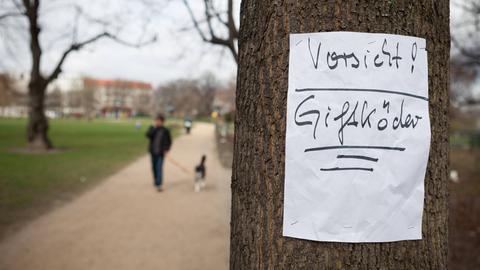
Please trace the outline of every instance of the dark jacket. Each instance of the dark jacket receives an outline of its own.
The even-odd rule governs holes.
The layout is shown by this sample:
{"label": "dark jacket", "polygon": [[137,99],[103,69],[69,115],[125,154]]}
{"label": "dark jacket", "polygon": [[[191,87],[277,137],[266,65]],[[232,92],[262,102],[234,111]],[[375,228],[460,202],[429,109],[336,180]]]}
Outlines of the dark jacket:
{"label": "dark jacket", "polygon": [[168,129],[162,126],[163,127],[156,127],[150,126],[146,134],[146,135],[149,140],[149,150],[151,154],[158,155],[164,155],[164,153],[170,149],[171,145],[171,138],[170,133]]}

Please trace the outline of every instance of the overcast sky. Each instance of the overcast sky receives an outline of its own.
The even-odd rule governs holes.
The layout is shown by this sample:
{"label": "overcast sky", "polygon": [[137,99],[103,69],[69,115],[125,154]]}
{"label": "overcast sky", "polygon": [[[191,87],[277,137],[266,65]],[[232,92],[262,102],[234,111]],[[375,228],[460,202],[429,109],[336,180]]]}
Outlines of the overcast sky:
{"label": "overcast sky", "polygon": [[[97,18],[103,18],[114,22],[115,30],[120,29],[119,34],[122,39],[131,42],[136,42],[141,39],[145,41],[156,35],[157,42],[138,49],[125,46],[110,40],[103,40],[90,45],[81,51],[72,53],[64,65],[63,77],[69,77],[82,75],[103,78],[118,78],[147,81],[155,85],[179,78],[196,78],[207,72],[214,73],[220,80],[227,81],[236,75],[236,65],[229,51],[217,46],[204,43],[194,29],[186,8],[180,0],[163,1],[159,0],[83,0],[76,3],[82,3],[82,8]],[[71,39],[69,28],[75,20],[76,12],[67,0],[43,0],[41,22],[42,28],[41,41],[45,55],[42,70],[46,73],[50,72]],[[0,31],[2,42],[8,44],[0,44],[0,71],[27,72],[30,65],[27,30],[24,21],[21,28],[15,27],[24,19],[10,19],[7,23],[9,31]],[[103,26],[80,21],[78,40],[83,40],[101,31]],[[190,0],[195,13],[201,20],[203,10],[202,1]],[[0,0],[0,14],[9,7],[10,0]],[[154,6],[148,5],[148,1],[157,4]],[[219,0],[219,8],[224,8]]]}
{"label": "overcast sky", "polygon": [[[78,76],[89,76],[107,79],[119,78],[145,81],[157,85],[177,78],[196,78],[207,72],[213,72],[220,80],[227,81],[236,74],[236,65],[229,51],[220,47],[204,43],[193,28],[186,9],[180,0],[82,0],[75,3],[81,3],[85,13],[93,17],[112,21],[122,39],[134,42],[142,38],[146,40],[156,34],[157,43],[137,49],[124,46],[109,40],[103,40],[70,55],[63,68],[65,77]],[[71,40],[71,28],[77,14],[70,4],[74,0],[43,0],[41,21],[42,31],[41,40],[45,56],[42,68],[45,73],[51,72],[61,53]],[[21,72],[28,72],[29,64],[28,38],[25,20],[19,28],[19,19],[11,19],[0,24],[0,71]],[[102,26],[80,20],[78,40],[87,38],[102,30]],[[190,0],[195,13],[201,18],[203,10],[202,1]],[[0,0],[0,12],[10,7],[11,0]],[[452,25],[459,16],[458,8],[452,5]],[[227,2],[218,0],[218,8],[226,8],[221,5]],[[148,2],[158,3],[154,6],[148,5]],[[239,4],[237,0],[237,13]]]}

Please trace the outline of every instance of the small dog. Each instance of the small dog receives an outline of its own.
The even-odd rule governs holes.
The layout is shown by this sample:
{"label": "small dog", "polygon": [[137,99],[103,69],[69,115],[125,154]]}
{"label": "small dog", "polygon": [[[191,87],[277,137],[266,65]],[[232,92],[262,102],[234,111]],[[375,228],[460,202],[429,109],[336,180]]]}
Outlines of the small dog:
{"label": "small dog", "polygon": [[203,155],[201,159],[201,160],[200,164],[195,167],[195,179],[194,188],[195,192],[198,192],[205,187],[206,183],[205,184],[206,168],[205,163],[206,159],[206,155]]}

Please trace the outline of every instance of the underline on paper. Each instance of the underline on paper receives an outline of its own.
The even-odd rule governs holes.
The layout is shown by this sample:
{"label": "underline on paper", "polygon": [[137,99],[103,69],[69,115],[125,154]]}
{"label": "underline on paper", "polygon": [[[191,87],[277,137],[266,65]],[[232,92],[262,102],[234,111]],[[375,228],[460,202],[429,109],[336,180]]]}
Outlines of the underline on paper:
{"label": "underline on paper", "polygon": [[387,150],[399,151],[403,151],[407,148],[402,147],[398,147],[378,146],[371,146],[351,145],[342,145],[340,146],[327,146],[319,147],[307,148],[303,151],[305,152],[320,151],[324,150],[341,149],[368,149]]}
{"label": "underline on paper", "polygon": [[337,155],[337,158],[340,159],[340,158],[347,159],[359,159],[371,161],[376,162],[378,161],[378,158],[374,158],[366,156],[358,155]]}
{"label": "underline on paper", "polygon": [[319,170],[324,171],[338,171],[353,170],[357,170],[368,171],[372,172],[373,170],[373,168],[355,167],[336,167],[332,168],[322,168]]}

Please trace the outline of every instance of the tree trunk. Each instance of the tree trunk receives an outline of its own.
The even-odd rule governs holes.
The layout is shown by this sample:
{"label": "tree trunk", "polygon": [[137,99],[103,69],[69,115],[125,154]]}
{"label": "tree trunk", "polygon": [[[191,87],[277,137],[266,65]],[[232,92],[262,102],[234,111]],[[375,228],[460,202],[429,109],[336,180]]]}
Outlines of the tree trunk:
{"label": "tree trunk", "polygon": [[35,150],[47,150],[53,148],[53,146],[48,136],[48,120],[45,115],[44,108],[46,85],[41,78],[35,80],[31,80],[29,84],[29,119],[27,127],[27,136],[29,147]]}
{"label": "tree trunk", "polygon": [[[241,7],[241,22],[239,42],[239,65],[237,87],[237,110],[235,124],[235,149],[232,182],[232,209],[230,269],[435,269],[447,269],[447,193],[449,50],[450,45],[449,28],[449,1],[366,1],[356,0],[342,1],[320,0],[316,1],[244,0]],[[430,153],[425,182],[425,199],[422,230],[424,239],[417,241],[405,241],[386,243],[363,243],[359,244],[316,242],[290,238],[282,236],[284,181],[286,107],[288,70],[289,33],[318,32],[324,31],[349,31],[386,33],[424,37],[427,41],[429,80],[429,108],[432,134]]]}
{"label": "tree trunk", "polygon": [[44,78],[41,74],[41,60],[42,52],[39,37],[41,29],[38,23],[38,14],[40,3],[41,2],[38,0],[32,2],[28,1],[23,1],[29,23],[30,45],[32,64],[30,75],[30,79],[28,87],[29,93],[29,118],[27,128],[27,138],[29,147],[35,150],[47,150],[53,148],[53,146],[48,136],[48,120],[45,115],[44,108],[46,88],[47,88],[49,81]]}

